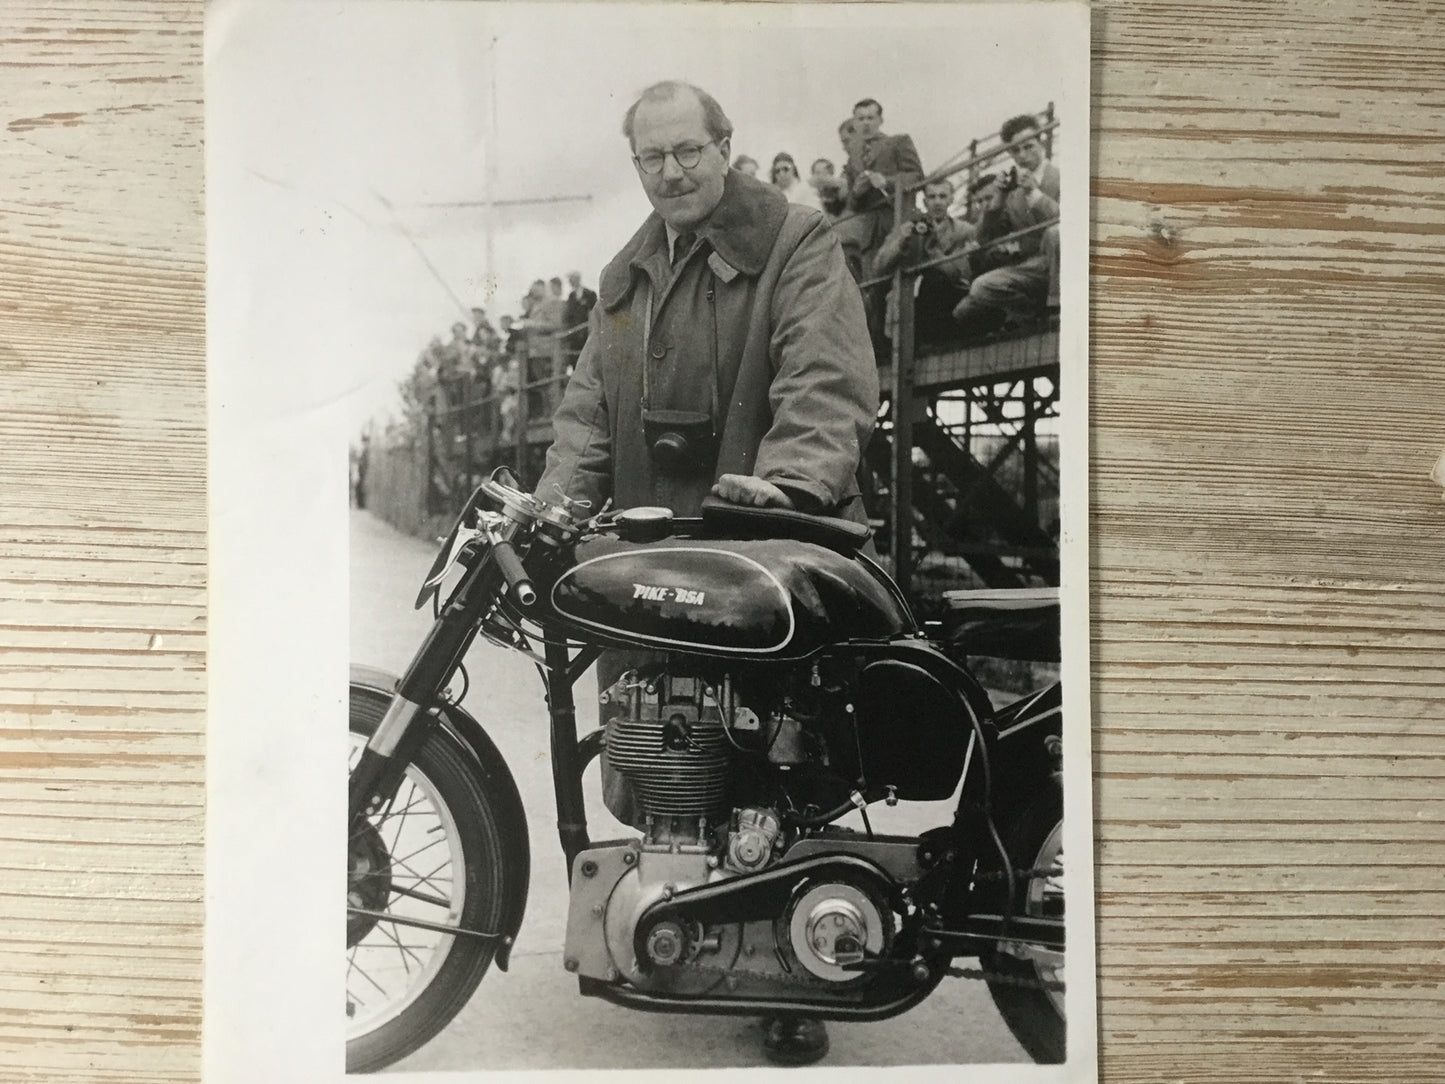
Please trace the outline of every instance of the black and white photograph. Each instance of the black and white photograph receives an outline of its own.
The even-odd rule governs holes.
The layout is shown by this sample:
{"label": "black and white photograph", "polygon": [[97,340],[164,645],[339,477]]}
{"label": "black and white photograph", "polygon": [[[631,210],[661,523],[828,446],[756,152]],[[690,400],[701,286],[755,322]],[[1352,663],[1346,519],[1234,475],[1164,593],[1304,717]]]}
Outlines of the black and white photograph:
{"label": "black and white photograph", "polygon": [[342,4],[217,3],[206,26],[208,300],[213,612],[208,797],[205,1049],[207,1079],[444,1081],[449,1073],[536,1070],[790,1071],[868,1067],[885,1078],[1084,1082],[1097,1076],[1090,777],[1087,445],[1088,9],[1076,4],[364,3]]}

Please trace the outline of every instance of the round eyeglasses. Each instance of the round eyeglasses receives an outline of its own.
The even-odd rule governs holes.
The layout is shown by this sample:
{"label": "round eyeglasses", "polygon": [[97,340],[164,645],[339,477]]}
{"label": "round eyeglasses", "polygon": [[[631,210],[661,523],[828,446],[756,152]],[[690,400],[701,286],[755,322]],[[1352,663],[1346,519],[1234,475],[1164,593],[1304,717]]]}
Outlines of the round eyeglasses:
{"label": "round eyeglasses", "polygon": [[716,142],[709,141],[703,144],[685,143],[666,151],[649,150],[640,155],[634,156],[633,160],[643,173],[653,175],[660,173],[664,167],[667,156],[671,155],[679,167],[685,170],[691,170],[699,164],[704,148]]}

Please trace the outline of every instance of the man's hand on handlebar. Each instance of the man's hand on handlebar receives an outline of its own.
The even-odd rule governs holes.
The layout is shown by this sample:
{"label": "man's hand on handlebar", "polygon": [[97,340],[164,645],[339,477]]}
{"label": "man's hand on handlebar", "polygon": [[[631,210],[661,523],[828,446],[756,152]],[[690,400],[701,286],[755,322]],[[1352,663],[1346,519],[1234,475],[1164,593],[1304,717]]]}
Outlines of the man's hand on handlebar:
{"label": "man's hand on handlebar", "polygon": [[779,507],[789,509],[795,508],[794,501],[779,487],[761,478],[734,474],[723,474],[711,489],[711,495],[735,504],[759,507]]}

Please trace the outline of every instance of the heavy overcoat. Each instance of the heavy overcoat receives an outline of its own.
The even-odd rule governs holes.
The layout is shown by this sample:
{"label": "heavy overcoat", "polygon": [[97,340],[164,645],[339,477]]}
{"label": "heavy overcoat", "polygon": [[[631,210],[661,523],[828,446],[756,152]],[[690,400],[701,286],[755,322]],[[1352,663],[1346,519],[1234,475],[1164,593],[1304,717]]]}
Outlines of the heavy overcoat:
{"label": "heavy overcoat", "polygon": [[[591,501],[594,512],[610,497],[616,507],[664,506],[681,515],[695,515],[717,477],[725,473],[755,475],[786,489],[803,507],[864,519],[854,476],[878,410],[878,379],[858,290],[846,268],[839,243],[820,212],[789,204],[776,188],[729,171],[722,199],[681,264],[672,267],[664,221],[654,212],[603,271],[587,342],[554,417],[554,439],[537,493],[554,500],[557,486],[569,497]],[[711,418],[717,456],[699,468],[667,470],[654,461],[645,432],[643,411],[693,412]]]}

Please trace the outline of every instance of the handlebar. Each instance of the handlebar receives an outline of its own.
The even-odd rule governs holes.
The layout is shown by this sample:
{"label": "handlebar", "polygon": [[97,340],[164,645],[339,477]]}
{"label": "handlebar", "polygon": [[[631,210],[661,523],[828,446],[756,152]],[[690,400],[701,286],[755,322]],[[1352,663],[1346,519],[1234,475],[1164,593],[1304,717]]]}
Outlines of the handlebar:
{"label": "handlebar", "polygon": [[523,608],[532,606],[536,600],[536,591],[511,542],[499,539],[493,543],[493,554],[507,586],[508,591],[516,603]]}

